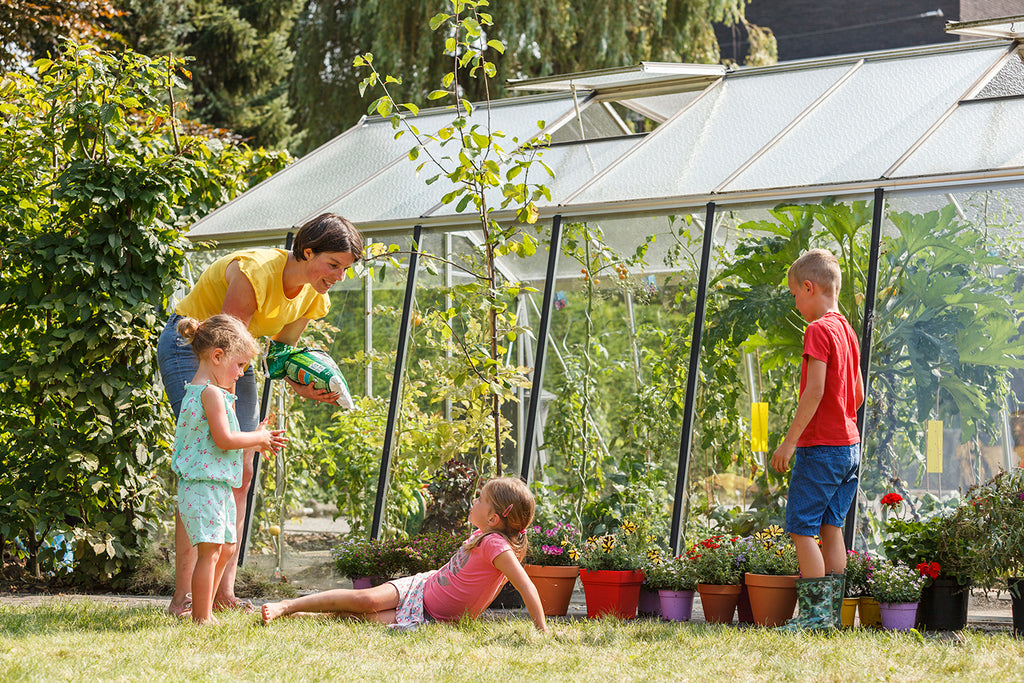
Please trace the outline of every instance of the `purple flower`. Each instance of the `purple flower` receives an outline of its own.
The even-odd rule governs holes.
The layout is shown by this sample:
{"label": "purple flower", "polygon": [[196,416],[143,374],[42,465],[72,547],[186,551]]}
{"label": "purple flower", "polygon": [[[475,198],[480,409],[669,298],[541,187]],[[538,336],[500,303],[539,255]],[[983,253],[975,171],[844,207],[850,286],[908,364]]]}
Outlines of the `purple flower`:
{"label": "purple flower", "polygon": [[1017,498],[1020,500],[1024,501],[1024,491],[1021,491],[1017,493]]}

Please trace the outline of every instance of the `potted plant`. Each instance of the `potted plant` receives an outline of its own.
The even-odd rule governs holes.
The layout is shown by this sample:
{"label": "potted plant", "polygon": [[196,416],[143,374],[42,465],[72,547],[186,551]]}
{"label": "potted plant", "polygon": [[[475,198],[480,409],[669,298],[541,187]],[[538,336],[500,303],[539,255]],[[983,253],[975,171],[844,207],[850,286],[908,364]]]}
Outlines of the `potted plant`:
{"label": "potted plant", "polygon": [[742,570],[736,546],[739,537],[728,537],[720,535],[713,535],[696,542],[690,552],[693,559],[697,580],[697,587],[707,623],[731,623],[741,590]]}
{"label": "potted plant", "polygon": [[583,545],[579,557],[580,575],[586,599],[588,617],[594,618],[606,614],[614,615],[624,619],[636,618],[640,587],[644,580],[644,573],[641,568],[647,551],[645,538],[640,532],[638,525],[627,519],[616,531],[598,536],[590,536]]}
{"label": "potted plant", "polygon": [[1016,468],[998,474],[988,481],[969,490],[960,506],[952,516],[952,521],[966,537],[968,541],[970,562],[975,579],[986,588],[1006,586],[1010,592],[1013,603],[1013,616],[1014,632],[1018,637],[1024,634],[1024,469]]}
{"label": "potted plant", "polygon": [[849,550],[847,556],[846,571],[846,578],[841,616],[843,626],[852,627],[859,608],[860,611],[860,622],[862,626],[880,626],[880,617],[878,613],[877,601],[871,596],[868,581],[873,565],[873,557],[866,551]]}
{"label": "potted plant", "polygon": [[358,539],[351,538],[343,540],[331,550],[337,572],[351,579],[355,588],[365,588],[383,583],[402,574],[404,554],[400,550],[400,542],[393,539]]}
{"label": "potted plant", "polygon": [[775,627],[784,623],[793,616],[797,601],[796,580],[799,576],[799,566],[795,547],[790,539],[780,527],[773,525],[754,535],[747,551],[745,565],[746,571],[744,579],[748,591],[754,623],[763,626]]}
{"label": "potted plant", "polygon": [[[934,630],[961,630],[966,624],[972,571],[968,538],[963,525],[954,521],[951,515],[935,515],[928,520],[907,520],[899,517],[888,519],[885,526],[886,534],[883,544],[886,556],[893,561],[912,567],[924,567],[925,585],[921,598],[917,626]],[[891,501],[888,506],[898,509],[903,507],[902,497],[892,492],[882,499]]]}
{"label": "potted plant", "polygon": [[916,568],[885,559],[876,563],[871,573],[870,584],[871,590],[879,604],[882,627],[893,630],[908,630],[915,625],[917,609],[925,579]]}
{"label": "potted plant", "polygon": [[566,615],[579,571],[578,531],[570,524],[560,522],[548,527],[535,525],[527,529],[528,545],[527,555],[524,560],[524,568],[537,589],[546,615]]}
{"label": "potted plant", "polygon": [[645,580],[644,585],[657,592],[660,601],[662,618],[671,621],[689,621],[692,615],[693,598],[697,583],[697,577],[693,558],[686,554],[673,557],[659,558],[651,561],[645,570]]}

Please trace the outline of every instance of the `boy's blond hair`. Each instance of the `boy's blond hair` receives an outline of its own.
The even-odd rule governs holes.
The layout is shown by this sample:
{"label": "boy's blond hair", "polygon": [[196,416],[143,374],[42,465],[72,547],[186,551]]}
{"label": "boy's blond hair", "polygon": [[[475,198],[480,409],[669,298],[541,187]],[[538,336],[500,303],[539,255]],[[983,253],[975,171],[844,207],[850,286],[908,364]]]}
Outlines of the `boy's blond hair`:
{"label": "boy's blond hair", "polygon": [[819,286],[828,294],[836,296],[841,289],[842,275],[838,260],[832,253],[827,250],[818,248],[810,250],[801,255],[789,268],[787,275],[789,281],[800,283],[806,280],[814,283]]}

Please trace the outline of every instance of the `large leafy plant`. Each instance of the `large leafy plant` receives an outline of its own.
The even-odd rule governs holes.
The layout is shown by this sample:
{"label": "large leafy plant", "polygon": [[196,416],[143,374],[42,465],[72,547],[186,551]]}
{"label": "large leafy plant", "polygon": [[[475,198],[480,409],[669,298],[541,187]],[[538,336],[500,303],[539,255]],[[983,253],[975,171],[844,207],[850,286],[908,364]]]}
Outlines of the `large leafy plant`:
{"label": "large leafy plant", "polygon": [[[0,437],[0,546],[21,554],[34,577],[71,567],[82,581],[109,581],[128,569],[154,529],[166,496],[159,476],[169,447],[169,420],[158,387],[154,386],[156,341],[168,299],[180,282],[186,244],[178,230],[274,164],[235,147],[184,134],[173,110],[173,92],[182,85],[183,63],[179,60],[153,59],[127,51],[112,55],[69,43],[57,57],[36,62],[31,73],[7,73],[0,80],[0,265]],[[59,534],[72,546],[73,563],[58,563],[50,540]],[[231,180],[219,175],[230,168]]]}

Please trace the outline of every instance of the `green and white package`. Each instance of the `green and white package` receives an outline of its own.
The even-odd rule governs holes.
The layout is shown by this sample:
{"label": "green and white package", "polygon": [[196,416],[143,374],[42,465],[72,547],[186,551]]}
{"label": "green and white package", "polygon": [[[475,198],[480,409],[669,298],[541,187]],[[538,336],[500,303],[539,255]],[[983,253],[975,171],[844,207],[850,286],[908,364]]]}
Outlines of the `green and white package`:
{"label": "green and white package", "polygon": [[314,388],[326,390],[340,395],[335,403],[350,410],[354,405],[345,379],[337,365],[328,354],[318,349],[294,347],[272,340],[267,355],[267,367],[271,379],[280,379],[286,377],[298,383],[306,385],[312,384]]}

